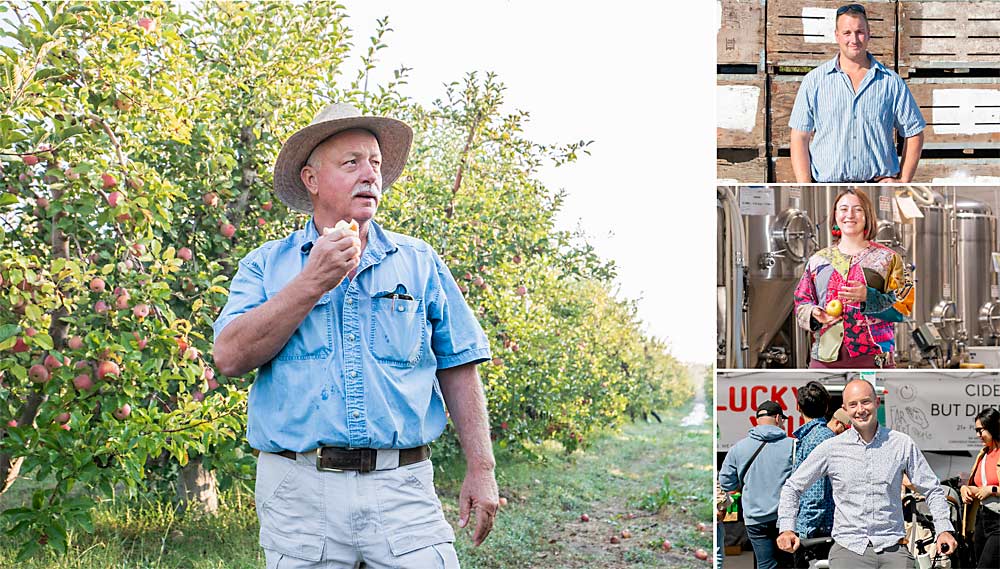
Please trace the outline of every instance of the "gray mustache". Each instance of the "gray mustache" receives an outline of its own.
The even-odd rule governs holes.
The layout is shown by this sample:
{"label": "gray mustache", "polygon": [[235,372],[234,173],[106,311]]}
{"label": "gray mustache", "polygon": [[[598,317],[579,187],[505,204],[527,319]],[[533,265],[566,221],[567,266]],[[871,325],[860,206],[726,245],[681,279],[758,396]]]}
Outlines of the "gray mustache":
{"label": "gray mustache", "polygon": [[377,185],[369,183],[361,183],[356,185],[352,192],[352,197],[355,197],[359,195],[364,193],[368,193],[372,194],[378,198],[380,198],[382,193],[381,189]]}

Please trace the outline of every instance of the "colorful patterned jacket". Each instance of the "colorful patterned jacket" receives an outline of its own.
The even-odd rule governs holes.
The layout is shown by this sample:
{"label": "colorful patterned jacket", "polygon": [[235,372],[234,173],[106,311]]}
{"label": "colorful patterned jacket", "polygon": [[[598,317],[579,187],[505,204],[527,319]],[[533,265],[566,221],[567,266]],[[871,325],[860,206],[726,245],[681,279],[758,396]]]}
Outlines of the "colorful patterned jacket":
{"label": "colorful patterned jacket", "polygon": [[[834,245],[818,251],[809,260],[794,294],[796,320],[799,326],[814,333],[815,337],[811,352],[812,358],[824,362],[837,361],[842,344],[850,357],[892,352],[895,346],[893,325],[911,314],[914,300],[914,288],[911,274],[905,269],[901,257],[889,247],[871,241],[867,248],[852,256],[845,255]],[[842,319],[831,326],[823,326],[811,316],[812,309],[817,306],[824,308],[828,302],[838,297],[838,292],[848,281],[863,282],[868,288],[865,302],[844,304]]]}

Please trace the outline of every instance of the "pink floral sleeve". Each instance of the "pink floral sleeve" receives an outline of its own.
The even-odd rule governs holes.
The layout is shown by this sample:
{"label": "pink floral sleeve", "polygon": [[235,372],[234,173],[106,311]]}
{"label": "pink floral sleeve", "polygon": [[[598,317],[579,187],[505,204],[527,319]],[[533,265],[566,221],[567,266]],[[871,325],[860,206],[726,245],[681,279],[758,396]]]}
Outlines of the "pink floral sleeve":
{"label": "pink floral sleeve", "polygon": [[805,270],[794,292],[794,312],[797,324],[801,328],[808,331],[812,331],[811,320],[811,313],[813,308],[817,306],[819,302],[816,291],[811,263],[807,263]]}

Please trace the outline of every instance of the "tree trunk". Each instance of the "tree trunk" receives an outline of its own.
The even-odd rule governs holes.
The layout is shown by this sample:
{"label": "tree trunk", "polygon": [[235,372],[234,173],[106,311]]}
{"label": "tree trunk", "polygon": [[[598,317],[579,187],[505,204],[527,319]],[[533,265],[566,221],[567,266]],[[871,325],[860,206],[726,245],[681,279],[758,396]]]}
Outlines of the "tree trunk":
{"label": "tree trunk", "polygon": [[[0,453],[0,495],[6,492],[18,478],[20,469],[25,457],[14,457],[5,453]],[[37,386],[31,393],[24,405],[19,411],[18,425],[28,425],[33,423],[38,413],[40,406],[49,399],[44,393],[44,386]],[[61,306],[51,313],[51,323],[48,331],[56,350],[62,350],[65,345],[68,324],[62,320],[70,313],[65,306]],[[52,259],[58,258],[69,259],[69,244],[66,234],[57,228],[53,219],[50,240],[52,248]],[[53,190],[53,201],[60,202],[64,190]],[[57,164],[54,153],[53,158],[49,163],[50,167]]]}
{"label": "tree trunk", "polygon": [[218,487],[216,478],[213,471],[207,470],[203,467],[201,457],[192,459],[181,469],[181,473],[177,483],[177,495],[183,509],[189,511],[195,511],[215,516],[218,511]]}

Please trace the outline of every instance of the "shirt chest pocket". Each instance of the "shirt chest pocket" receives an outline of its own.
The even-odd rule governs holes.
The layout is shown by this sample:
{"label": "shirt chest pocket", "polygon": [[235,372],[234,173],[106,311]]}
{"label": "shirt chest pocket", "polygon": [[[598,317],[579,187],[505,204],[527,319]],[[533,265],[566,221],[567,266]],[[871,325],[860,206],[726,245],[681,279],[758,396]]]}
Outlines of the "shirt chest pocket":
{"label": "shirt chest pocket", "polygon": [[885,130],[891,131],[894,127],[894,121],[891,107],[887,105],[867,100],[858,103],[859,110],[858,111],[868,127],[867,131],[882,134]]}
{"label": "shirt chest pocket", "polygon": [[418,363],[422,355],[426,334],[426,322],[425,311],[422,299],[389,293],[378,293],[371,298],[372,307],[369,343],[372,354],[380,363],[401,367],[412,367]]}
{"label": "shirt chest pocket", "polygon": [[[330,307],[331,295],[327,292],[316,304],[303,320],[275,359],[280,360],[298,360],[325,359],[331,352],[332,348],[333,332],[332,327],[333,321]],[[273,297],[277,292],[268,292],[268,298]]]}

